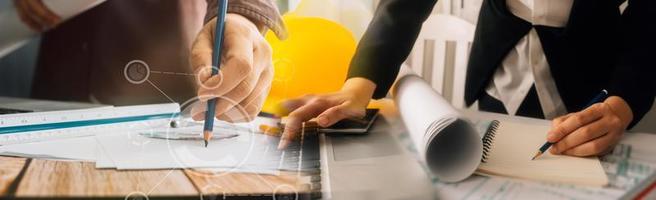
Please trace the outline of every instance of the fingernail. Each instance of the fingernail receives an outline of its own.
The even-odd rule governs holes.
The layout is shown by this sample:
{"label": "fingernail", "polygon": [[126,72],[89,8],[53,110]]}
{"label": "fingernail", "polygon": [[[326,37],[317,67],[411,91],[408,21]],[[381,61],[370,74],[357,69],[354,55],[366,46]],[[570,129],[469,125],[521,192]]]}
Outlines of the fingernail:
{"label": "fingernail", "polygon": [[323,116],[320,116],[317,120],[320,125],[325,127],[325,126],[329,125],[327,124],[329,123],[327,118]]}
{"label": "fingernail", "polygon": [[547,138],[547,140],[551,142],[552,141],[556,139],[553,133],[549,132],[551,133],[548,133]]}
{"label": "fingernail", "polygon": [[557,139],[556,133],[552,130],[550,130],[547,134],[547,140],[551,142],[557,142],[554,140],[558,140]]}
{"label": "fingernail", "polygon": [[278,150],[282,150],[286,148],[289,144],[291,142],[287,141],[289,140],[284,139],[280,140],[278,147]]}
{"label": "fingernail", "polygon": [[550,150],[551,153],[554,154],[559,154],[559,152],[557,148],[552,146]]}

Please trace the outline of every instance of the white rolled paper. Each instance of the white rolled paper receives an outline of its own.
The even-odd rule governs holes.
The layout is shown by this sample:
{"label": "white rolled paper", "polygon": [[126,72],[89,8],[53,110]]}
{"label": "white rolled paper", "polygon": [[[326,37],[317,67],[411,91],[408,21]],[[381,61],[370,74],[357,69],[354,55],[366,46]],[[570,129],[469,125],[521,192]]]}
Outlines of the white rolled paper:
{"label": "white rolled paper", "polygon": [[405,124],[422,160],[436,178],[445,182],[455,182],[463,180],[473,174],[480,163],[482,154],[482,142],[479,135],[469,122],[439,94],[426,82],[415,74],[408,74],[400,77],[394,86],[393,95],[402,119]]}

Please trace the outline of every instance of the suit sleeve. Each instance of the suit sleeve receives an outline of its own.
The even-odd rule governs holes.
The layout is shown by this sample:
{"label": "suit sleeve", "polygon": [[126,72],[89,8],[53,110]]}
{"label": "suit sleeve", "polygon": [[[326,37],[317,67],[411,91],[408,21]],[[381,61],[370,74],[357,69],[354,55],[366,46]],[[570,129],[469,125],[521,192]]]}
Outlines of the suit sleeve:
{"label": "suit sleeve", "polygon": [[629,127],[633,127],[648,112],[652,105],[656,88],[653,80],[656,73],[656,63],[654,59],[653,49],[656,45],[656,25],[653,21],[656,17],[656,1],[650,0],[630,0],[628,6],[622,16],[622,46],[620,58],[617,64],[612,82],[609,90],[610,95],[621,96],[630,106],[634,117]]}
{"label": "suit sleeve", "polygon": [[[248,18],[257,25],[263,34],[267,29],[271,29],[275,33],[278,38],[283,39],[287,38],[287,32],[277,7],[273,0],[229,0],[228,5],[228,13],[236,13]],[[218,0],[207,0],[207,10],[205,18],[205,23],[217,16]]]}
{"label": "suit sleeve", "polygon": [[400,66],[407,57],[411,50],[417,38],[423,22],[428,18],[437,0],[381,0],[373,18],[366,32],[358,45],[356,52],[351,62],[349,70],[348,78],[361,77],[370,80],[377,85],[373,98],[380,98],[385,97],[399,72]]}

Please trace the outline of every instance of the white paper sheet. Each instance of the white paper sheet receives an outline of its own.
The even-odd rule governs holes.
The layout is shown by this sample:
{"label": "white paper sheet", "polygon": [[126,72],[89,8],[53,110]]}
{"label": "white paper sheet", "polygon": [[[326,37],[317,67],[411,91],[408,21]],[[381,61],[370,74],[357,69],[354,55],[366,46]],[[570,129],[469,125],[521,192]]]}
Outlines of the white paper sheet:
{"label": "white paper sheet", "polygon": [[[643,153],[656,154],[656,150],[649,144],[641,141],[652,141],[656,139],[656,135],[636,133],[629,133],[620,143],[611,154],[606,155],[601,158],[604,169],[609,178],[609,184],[605,187],[589,187],[564,184],[544,183],[494,177],[473,176],[461,182],[455,184],[443,183],[435,181],[434,183],[439,199],[529,199],[537,200],[546,199],[552,200],[557,199],[625,199],[630,199],[624,196],[627,192],[632,191],[637,187],[648,185],[645,181],[648,177],[656,172],[656,162],[646,162],[642,159]],[[634,153],[633,149],[639,151]]]}
{"label": "white paper sheet", "polygon": [[482,154],[482,142],[478,134],[460,114],[422,79],[416,75],[411,74],[401,77],[396,83],[393,93],[397,107],[421,158],[435,176],[442,181],[453,182],[462,180],[470,176],[476,169],[480,162]]}
{"label": "white paper sheet", "polygon": [[[160,169],[183,168],[230,168],[259,169],[277,169],[279,157],[272,156],[280,153],[276,148],[278,138],[244,131],[235,131],[229,134],[237,133],[238,137],[219,140],[212,140],[207,148],[203,146],[202,140],[168,140],[145,137],[138,131],[127,133],[95,136],[105,153],[107,157],[113,161],[114,166],[118,169]],[[202,125],[186,128],[201,133]],[[99,166],[107,166],[108,161],[104,157]],[[214,132],[220,135],[222,130],[218,129]]]}
{"label": "white paper sheet", "polygon": [[[531,199],[535,200],[546,199],[630,199],[650,183],[648,178],[656,172],[656,159],[652,156],[656,154],[656,148],[652,143],[656,138],[656,134],[634,133],[626,133],[620,142],[610,154],[604,156],[600,159],[605,172],[609,178],[609,184],[605,187],[589,187],[564,184],[545,183],[495,177],[486,177],[474,175],[458,183],[444,183],[436,179],[433,181],[438,199],[461,199],[465,200],[472,199]],[[463,113],[472,120],[479,121],[500,120],[530,124],[547,125],[551,123],[547,120],[503,115],[501,114],[474,112],[468,111]],[[482,131],[488,128],[486,124],[477,123]]]}
{"label": "white paper sheet", "polygon": [[[133,130],[128,128],[103,130],[94,135],[90,134],[82,137],[67,138],[37,142],[0,146],[0,155],[54,160],[73,161],[95,161],[97,169],[155,169],[202,168],[197,170],[209,173],[232,172],[247,173],[270,174],[274,175],[279,173],[280,159],[281,152],[277,150],[278,138],[256,133],[250,123],[231,124],[224,122],[216,122],[214,130],[215,135],[208,148],[204,148],[202,140],[202,123],[191,121],[185,119],[180,121],[183,127],[179,128],[172,128],[160,123],[164,127],[142,126],[132,126]],[[147,137],[140,134],[153,132],[182,133],[186,135],[197,133],[200,137],[182,140],[170,140]],[[227,137],[227,139],[220,139],[224,135],[239,135],[235,137]]]}
{"label": "white paper sheet", "polygon": [[62,139],[44,142],[40,142],[0,146],[0,155],[11,156],[25,157],[43,159],[68,160],[87,161],[94,161],[96,158],[96,142],[94,137],[89,136],[85,137],[81,137]]}
{"label": "white paper sheet", "polygon": [[96,146],[96,157],[95,162],[97,170],[98,169],[109,169],[116,168],[116,167],[113,160],[111,159],[105,151],[100,145],[94,137],[94,141],[97,145]]}

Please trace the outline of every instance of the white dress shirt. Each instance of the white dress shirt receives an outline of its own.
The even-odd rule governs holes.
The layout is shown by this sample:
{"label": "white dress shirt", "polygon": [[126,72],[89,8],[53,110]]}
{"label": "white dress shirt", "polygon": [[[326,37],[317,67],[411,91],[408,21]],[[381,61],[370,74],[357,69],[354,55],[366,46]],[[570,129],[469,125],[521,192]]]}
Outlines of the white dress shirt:
{"label": "white dress shirt", "polygon": [[[558,92],[554,81],[539,38],[535,29],[533,28],[526,34],[506,56],[495,72],[492,79],[486,89],[486,92],[491,96],[501,101],[510,115],[515,115],[521,104],[524,100],[532,86],[535,85],[540,104],[546,119],[551,119],[567,113],[565,106]],[[505,0],[509,11],[516,16],[535,25],[542,25],[552,27],[565,27],[569,18],[573,0]]]}

